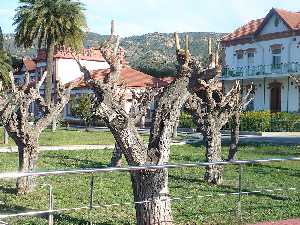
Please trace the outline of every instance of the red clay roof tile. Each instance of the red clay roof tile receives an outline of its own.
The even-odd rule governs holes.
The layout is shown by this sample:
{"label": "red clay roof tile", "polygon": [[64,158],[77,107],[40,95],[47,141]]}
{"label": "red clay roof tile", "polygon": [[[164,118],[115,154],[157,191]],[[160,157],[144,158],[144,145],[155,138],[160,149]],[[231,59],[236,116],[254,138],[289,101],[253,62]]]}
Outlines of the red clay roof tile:
{"label": "red clay roof tile", "polygon": [[[167,85],[173,81],[175,77],[157,78],[156,78],[136,70],[127,66],[126,66],[122,68],[119,81],[119,84],[124,83],[128,87],[136,88],[151,87],[163,87]],[[97,80],[103,80],[105,76],[109,75],[110,69],[102,69],[100,70],[96,70],[91,73],[92,77]],[[84,81],[81,78],[71,82],[74,83],[76,87],[85,87],[86,85]]]}
{"label": "red clay roof tile", "polygon": [[27,58],[23,58],[23,61],[26,71],[35,71],[36,69],[36,63],[31,59]]}
{"label": "red clay roof tile", "polygon": [[261,18],[261,19],[252,20],[246,24],[240,27],[233,32],[223,38],[222,41],[229,41],[238,39],[247,37],[254,34],[258,28],[261,24],[264,19],[265,18]]}

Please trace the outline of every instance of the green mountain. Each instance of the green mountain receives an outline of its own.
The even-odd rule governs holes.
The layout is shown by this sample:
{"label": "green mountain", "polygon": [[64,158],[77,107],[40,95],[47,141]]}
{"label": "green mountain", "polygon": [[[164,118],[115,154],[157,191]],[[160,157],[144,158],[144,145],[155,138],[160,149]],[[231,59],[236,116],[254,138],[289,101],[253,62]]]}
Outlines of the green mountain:
{"label": "green mountain", "polygon": [[[175,54],[173,34],[167,33],[150,33],[145,35],[126,37],[121,39],[120,45],[126,50],[126,58],[130,66],[152,75],[157,76],[170,76],[175,74]],[[190,40],[190,51],[195,57],[204,59],[207,51],[207,38],[210,37],[213,39],[213,43],[225,35],[221,33],[199,32],[188,33]],[[14,38],[12,34],[6,34],[4,37],[4,48],[8,50],[13,55],[17,57],[28,56],[34,57],[36,53],[36,48],[34,45],[31,49],[17,48],[14,43]],[[85,47],[93,47],[104,41],[107,37],[107,36],[89,32],[86,36],[84,43]],[[180,33],[179,35],[182,40],[184,40],[185,33]]]}

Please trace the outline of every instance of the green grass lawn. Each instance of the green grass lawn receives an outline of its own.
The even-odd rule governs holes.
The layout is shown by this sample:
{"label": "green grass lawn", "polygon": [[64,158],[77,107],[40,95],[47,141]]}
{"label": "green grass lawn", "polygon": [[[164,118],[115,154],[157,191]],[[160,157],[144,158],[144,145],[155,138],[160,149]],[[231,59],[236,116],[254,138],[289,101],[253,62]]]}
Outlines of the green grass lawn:
{"label": "green grass lawn", "polygon": [[[40,145],[51,145],[49,146],[58,145],[82,145],[86,144],[95,145],[108,144],[112,144],[114,143],[114,139],[111,133],[112,132],[98,131],[91,131],[87,132],[83,130],[68,130],[62,128],[56,130],[58,131],[54,132],[53,132],[49,129],[47,129],[41,134],[39,142]],[[1,126],[0,133],[0,146],[5,146],[3,143],[3,133],[2,128]],[[9,138],[9,142],[8,146],[15,145],[14,141],[13,140]]]}
{"label": "green grass lawn", "polygon": [[[237,191],[237,180],[238,174],[236,166],[226,166],[224,182],[221,186],[208,186],[202,179],[204,170],[200,168],[169,169],[170,191],[173,196],[194,196],[193,198],[172,203],[175,224],[237,224],[237,196],[216,196],[220,193]],[[286,162],[260,165],[249,165],[243,167],[243,191],[258,190],[263,187],[268,189],[296,187],[296,191],[266,192],[242,197],[242,206],[243,224],[267,220],[275,220],[296,217],[300,217],[300,167],[299,162]],[[41,177],[37,179],[38,187],[34,193],[24,196],[16,197],[15,192],[15,182],[11,180],[0,181],[0,188],[0,209],[0,213],[13,213],[35,209],[47,209],[47,188],[42,188],[43,184],[51,184],[54,188],[55,208],[76,207],[88,205],[89,175],[68,175],[64,176]],[[71,169],[79,168],[102,167],[108,165],[111,155],[111,150],[85,150],[83,151],[61,151],[41,152],[38,166],[40,170],[50,170],[67,168]],[[134,206],[123,206],[121,207],[105,207],[91,211],[87,210],[63,214],[55,216],[55,225],[88,224],[90,220],[95,224],[102,225],[115,224],[135,224]],[[106,204],[126,202],[132,202],[132,195],[130,178],[127,172],[113,172],[102,174],[97,174],[95,180],[95,187],[94,204]],[[289,147],[281,146],[242,146],[238,155],[238,159],[249,159],[262,158],[300,156],[300,146]],[[192,162],[204,160],[204,150],[203,146],[194,145],[172,146],[171,162]],[[15,171],[17,167],[17,154],[11,153],[5,153],[0,156],[0,171]],[[45,217],[33,218],[15,219],[8,220],[9,224],[39,224],[48,224]],[[213,197],[196,198],[199,195],[206,195],[211,193]]]}
{"label": "green grass lawn", "polygon": [[[114,144],[115,142],[111,132],[103,131],[89,131],[87,132],[83,130],[69,130],[61,128],[56,130],[58,131],[54,132],[49,129],[47,129],[41,134],[39,142],[40,145],[56,146],[69,145],[105,145]],[[4,128],[0,127],[0,146],[10,146],[14,146],[15,144],[13,140],[9,138],[9,145],[3,145],[3,129]],[[145,141],[148,141],[149,135],[147,134],[141,134]],[[177,140],[181,140],[185,137],[179,134]]]}

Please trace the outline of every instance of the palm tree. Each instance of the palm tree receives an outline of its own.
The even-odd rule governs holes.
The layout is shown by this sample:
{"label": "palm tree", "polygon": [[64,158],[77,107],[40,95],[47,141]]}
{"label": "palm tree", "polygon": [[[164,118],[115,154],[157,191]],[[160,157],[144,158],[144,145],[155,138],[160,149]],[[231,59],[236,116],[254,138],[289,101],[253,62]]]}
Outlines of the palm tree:
{"label": "palm tree", "polygon": [[17,9],[13,25],[17,26],[15,30],[15,39],[17,46],[23,46],[26,48],[33,46],[37,41],[38,48],[45,47],[47,52],[47,76],[46,83],[45,98],[48,104],[51,104],[52,81],[53,59],[55,47],[64,45],[73,48],[77,49],[83,45],[83,38],[85,33],[86,21],[83,11],[83,4],[78,1],[68,0],[19,0],[20,5]]}
{"label": "palm tree", "polygon": [[6,88],[8,88],[10,84],[10,81],[9,74],[12,69],[11,64],[11,59],[7,53],[3,50],[0,49],[0,81],[1,83],[0,88],[0,92],[3,87]]}
{"label": "palm tree", "polygon": [[10,83],[9,74],[12,68],[11,67],[12,62],[11,61],[11,57],[5,52],[4,47],[4,40],[2,30],[0,25],[0,91],[4,88],[8,88]]}

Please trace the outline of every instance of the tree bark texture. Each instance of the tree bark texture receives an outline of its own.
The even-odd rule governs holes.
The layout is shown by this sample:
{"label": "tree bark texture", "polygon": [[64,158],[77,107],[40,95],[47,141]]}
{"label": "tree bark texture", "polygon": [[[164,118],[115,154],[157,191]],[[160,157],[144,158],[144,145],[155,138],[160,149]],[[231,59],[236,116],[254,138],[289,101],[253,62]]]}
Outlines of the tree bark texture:
{"label": "tree bark texture", "polygon": [[239,137],[240,129],[240,113],[236,113],[232,116],[231,121],[231,144],[230,142],[228,157],[228,161],[233,160],[235,160],[236,154],[238,150]]}
{"label": "tree bark texture", "polygon": [[[214,122],[213,120],[209,120],[211,124],[207,125],[208,128],[204,134],[203,132],[204,141],[206,148],[206,154],[205,154],[207,162],[222,161],[221,152],[221,134],[219,128],[215,127]],[[204,175],[204,180],[205,180],[210,184],[215,184],[217,185],[222,183],[223,177],[223,173],[224,167],[221,165],[210,165],[206,167],[206,171]]]}
{"label": "tree bark texture", "polygon": [[178,119],[175,125],[173,130],[172,137],[173,139],[177,138],[177,134],[178,136],[177,131],[179,123],[179,121]]}
{"label": "tree bark texture", "polygon": [[122,165],[122,153],[121,149],[117,143],[115,143],[115,148],[114,148],[111,160],[110,166],[113,167],[121,167]]}
{"label": "tree bark texture", "polygon": [[168,181],[168,170],[156,170],[154,171],[146,171],[132,172],[131,177],[132,177],[132,181],[134,196],[134,201],[139,203],[135,204],[136,211],[137,225],[169,225],[173,224],[172,220],[171,207],[171,203],[169,198]]}
{"label": "tree bark texture", "polygon": [[4,144],[8,144],[9,136],[6,129],[5,128],[4,126],[3,128],[3,142]]}
{"label": "tree bark texture", "polygon": [[[25,172],[23,173],[32,172],[36,169],[38,157],[38,145],[37,140],[32,139],[28,141],[28,143],[23,144],[21,139],[16,143],[18,143],[19,163],[19,172]],[[34,190],[35,186],[35,181],[33,177],[27,176],[29,177],[21,177],[17,179],[16,188],[17,186],[17,193],[20,194],[25,194]]]}

